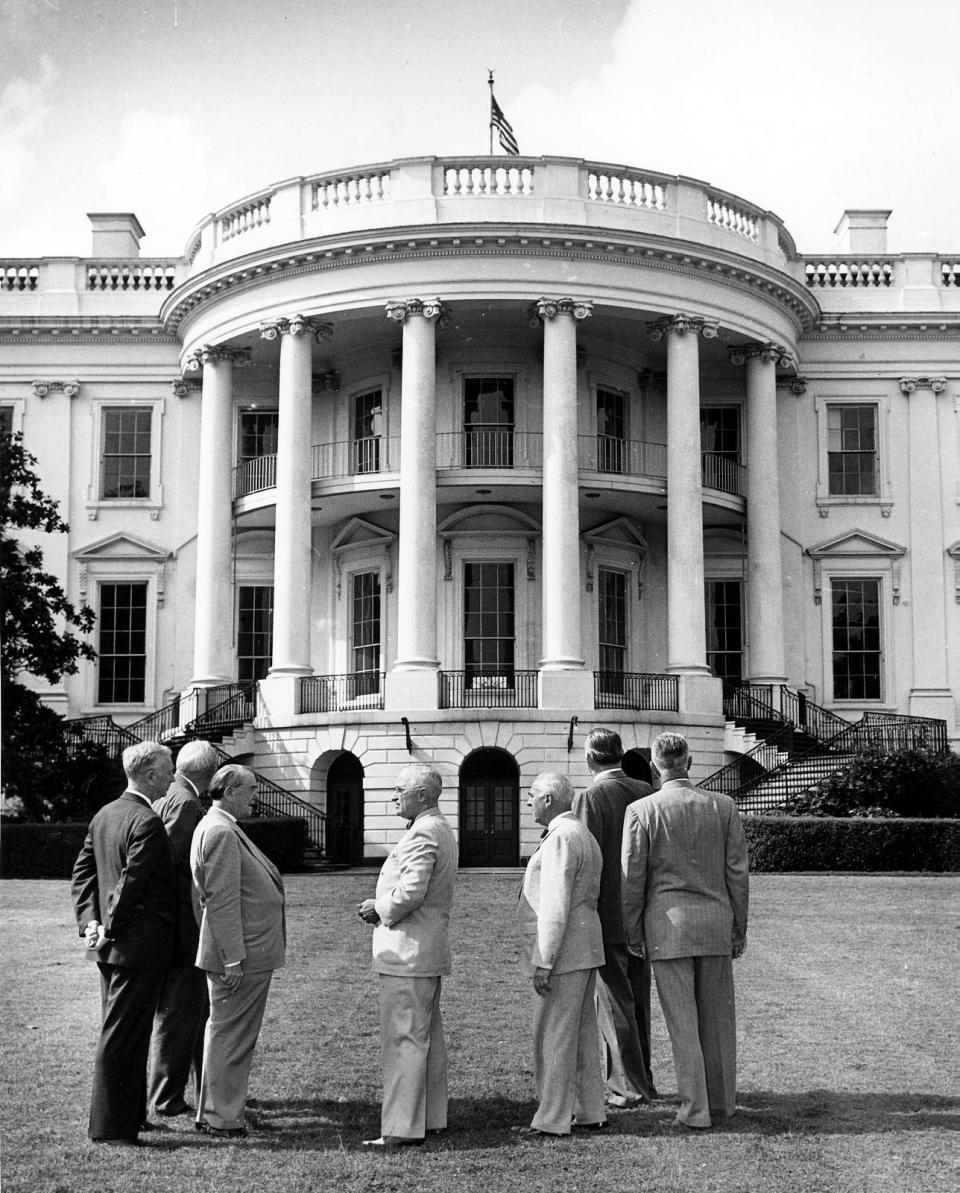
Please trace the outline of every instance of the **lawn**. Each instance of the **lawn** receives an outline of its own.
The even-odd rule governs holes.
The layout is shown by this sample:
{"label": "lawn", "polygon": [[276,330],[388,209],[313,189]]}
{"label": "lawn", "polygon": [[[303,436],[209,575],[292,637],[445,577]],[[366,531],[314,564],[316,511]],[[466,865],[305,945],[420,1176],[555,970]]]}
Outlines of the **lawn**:
{"label": "lawn", "polygon": [[451,1065],[451,1131],[445,1140],[387,1157],[363,1153],[359,1141],[378,1133],[379,1070],[376,995],[369,969],[369,931],[355,916],[355,905],[374,887],[373,873],[289,877],[289,965],[275,978],[251,1082],[251,1140],[227,1145],[194,1134],[189,1121],[147,1134],[148,1148],[104,1153],[84,1138],[99,1006],[97,972],[79,953],[66,881],[8,881],[0,884],[4,907],[0,1089],[4,1193],[135,1193],[246,1190],[268,1193],[317,1190],[366,1193],[585,1189],[698,1193],[917,1193],[960,1189],[960,1027],[957,1010],[960,883],[955,877],[759,875],[753,879],[749,947],[736,966],[740,1053],[738,1115],[712,1131],[696,1134],[672,1129],[676,1088],[665,1029],[656,1008],[653,1032],[655,1080],[663,1097],[653,1108],[614,1114],[610,1131],[553,1142],[519,1141],[509,1126],[529,1121],[533,1108],[527,984],[519,977],[513,920],[520,873],[462,873],[455,912],[455,971],[445,984],[444,1005]]}

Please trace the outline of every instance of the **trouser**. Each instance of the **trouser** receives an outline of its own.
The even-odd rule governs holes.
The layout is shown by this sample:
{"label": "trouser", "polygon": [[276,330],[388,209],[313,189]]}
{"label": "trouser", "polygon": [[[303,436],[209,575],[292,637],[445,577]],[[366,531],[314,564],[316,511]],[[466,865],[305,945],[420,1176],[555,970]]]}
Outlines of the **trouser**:
{"label": "trouser", "polygon": [[535,1129],[559,1135],[570,1134],[573,1116],[581,1123],[595,1123],[605,1121],[605,1109],[595,1002],[595,969],[550,974],[551,989],[544,995],[533,994],[534,1075],[539,1104],[531,1123]]}
{"label": "trouser", "polygon": [[146,1116],[146,1070],[153,1016],[165,974],[164,970],[142,970],[98,962],[101,982],[102,1027],[95,1056],[88,1134],[93,1139],[135,1139]]}
{"label": "trouser", "polygon": [[206,973],[190,965],[171,969],[166,976],[155,1013],[148,1068],[148,1103],[160,1114],[174,1112],[184,1104],[192,1067],[194,1079],[194,1097],[199,1097],[204,1041],[204,1028],[209,1006]]}
{"label": "trouser", "polygon": [[713,1118],[734,1115],[736,1094],[736,1030],[733,974],[731,956],[683,957],[651,963],[671,1043],[681,1104],[677,1119],[690,1127],[710,1127]]}
{"label": "trouser", "polygon": [[621,1097],[651,1100],[654,1088],[650,1062],[650,1020],[651,974],[649,962],[632,955],[623,943],[604,942],[605,964],[597,972],[597,1006],[598,1024],[605,1057],[605,1083],[608,1091]]}
{"label": "trouser", "polygon": [[250,1071],[263,1017],[273,971],[243,974],[238,990],[230,994],[220,974],[207,973],[210,1012],[205,1031],[200,1094],[197,1107],[197,1120],[219,1129],[234,1129],[244,1126],[244,1112]]}
{"label": "trouser", "polygon": [[379,974],[381,1050],[383,1081],[383,1098],[381,1114],[381,1136],[424,1139],[426,1131],[444,1129],[447,1125],[447,1057],[440,1004],[441,977],[409,977]]}

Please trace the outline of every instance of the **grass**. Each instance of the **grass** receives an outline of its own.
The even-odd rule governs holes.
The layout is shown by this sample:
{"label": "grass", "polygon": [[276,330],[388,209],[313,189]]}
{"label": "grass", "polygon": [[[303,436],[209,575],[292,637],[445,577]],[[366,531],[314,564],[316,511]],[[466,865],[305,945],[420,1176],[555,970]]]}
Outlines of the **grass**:
{"label": "grass", "polygon": [[758,875],[753,879],[750,941],[746,955],[736,963],[740,1050],[738,1115],[705,1134],[679,1133],[673,1128],[675,1082],[665,1030],[656,1007],[653,1034],[655,1080],[664,1098],[651,1109],[617,1113],[608,1132],[549,1143],[518,1141],[508,1128],[529,1120],[534,1108],[529,1043],[529,990],[518,972],[513,919],[519,875],[462,873],[455,912],[455,971],[445,984],[444,1009],[450,1053],[452,1131],[444,1141],[385,1157],[361,1152],[360,1140],[379,1133],[379,1069],[376,993],[369,966],[369,932],[355,916],[355,905],[373,889],[373,874],[289,877],[289,963],[274,981],[251,1081],[253,1138],[242,1144],[221,1144],[194,1134],[188,1119],[146,1136],[148,1148],[103,1154],[84,1138],[99,1007],[96,969],[81,959],[65,881],[6,881],[0,886],[4,907],[0,1076],[3,1177],[5,1193],[138,1193],[235,1190],[364,1193],[588,1189],[666,1193],[938,1193],[960,1188],[957,989],[960,904],[955,876]]}

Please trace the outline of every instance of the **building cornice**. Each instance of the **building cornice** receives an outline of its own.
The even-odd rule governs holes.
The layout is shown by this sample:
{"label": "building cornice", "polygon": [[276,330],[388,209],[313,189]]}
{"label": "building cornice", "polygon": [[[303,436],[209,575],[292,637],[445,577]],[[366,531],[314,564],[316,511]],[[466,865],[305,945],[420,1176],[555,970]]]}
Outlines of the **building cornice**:
{"label": "building cornice", "polygon": [[822,316],[816,326],[803,332],[800,338],[804,341],[851,340],[878,341],[893,341],[939,339],[960,339],[960,312],[853,312],[840,315]]}
{"label": "building cornice", "polygon": [[49,316],[21,318],[0,317],[0,343],[8,344],[21,343],[122,343],[145,342],[179,345],[178,337],[154,318],[122,318]]}
{"label": "building cornice", "polygon": [[272,248],[220,264],[183,282],[164,302],[160,316],[169,331],[177,333],[186,318],[201,312],[229,292],[239,293],[284,279],[359,264],[444,258],[513,257],[613,263],[621,266],[670,272],[715,283],[765,299],[788,314],[798,333],[815,327],[822,316],[819,305],[804,283],[789,275],[742,256],[710,246],[649,235],[633,234],[599,228],[589,232],[579,228],[482,224],[397,228],[390,228],[359,238],[343,235]]}

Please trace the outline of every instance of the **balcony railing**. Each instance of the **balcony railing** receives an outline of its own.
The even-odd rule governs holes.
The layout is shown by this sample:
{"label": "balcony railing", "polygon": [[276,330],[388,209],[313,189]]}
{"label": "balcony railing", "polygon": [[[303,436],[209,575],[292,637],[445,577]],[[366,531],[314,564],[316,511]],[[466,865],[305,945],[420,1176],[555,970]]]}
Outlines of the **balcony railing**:
{"label": "balcony railing", "polygon": [[376,672],[360,672],[349,674],[319,675],[302,677],[298,682],[297,713],[330,713],[348,709],[353,710],[364,708],[383,709],[383,674]]}
{"label": "balcony railing", "polygon": [[352,440],[327,443],[316,445],[312,448],[312,479],[317,480],[350,477],[360,477],[400,471],[400,436],[374,436]]}
{"label": "balcony railing", "polygon": [[239,498],[243,496],[275,487],[276,483],[276,455],[272,454],[254,458],[239,464],[234,471],[234,497]]}
{"label": "balcony railing", "polygon": [[594,676],[594,704],[596,709],[606,709],[623,708],[652,711],[679,711],[679,676],[665,674],[604,671],[595,671]]}
{"label": "balcony railing", "polygon": [[704,487],[742,497],[746,495],[746,468],[737,462],[717,453],[703,452],[701,456],[702,464],[702,482]]}
{"label": "balcony railing", "polygon": [[667,449],[665,444],[625,439],[611,436],[592,435],[578,438],[578,460],[580,469],[613,475],[642,476],[665,480],[667,473]]}
{"label": "balcony railing", "polygon": [[538,701],[538,671],[511,671],[495,674],[466,671],[441,671],[440,676],[440,708],[536,708]]}
{"label": "balcony railing", "polygon": [[458,432],[445,432],[437,434],[437,470],[462,469],[542,469],[542,433],[518,431],[510,428],[485,428]]}

